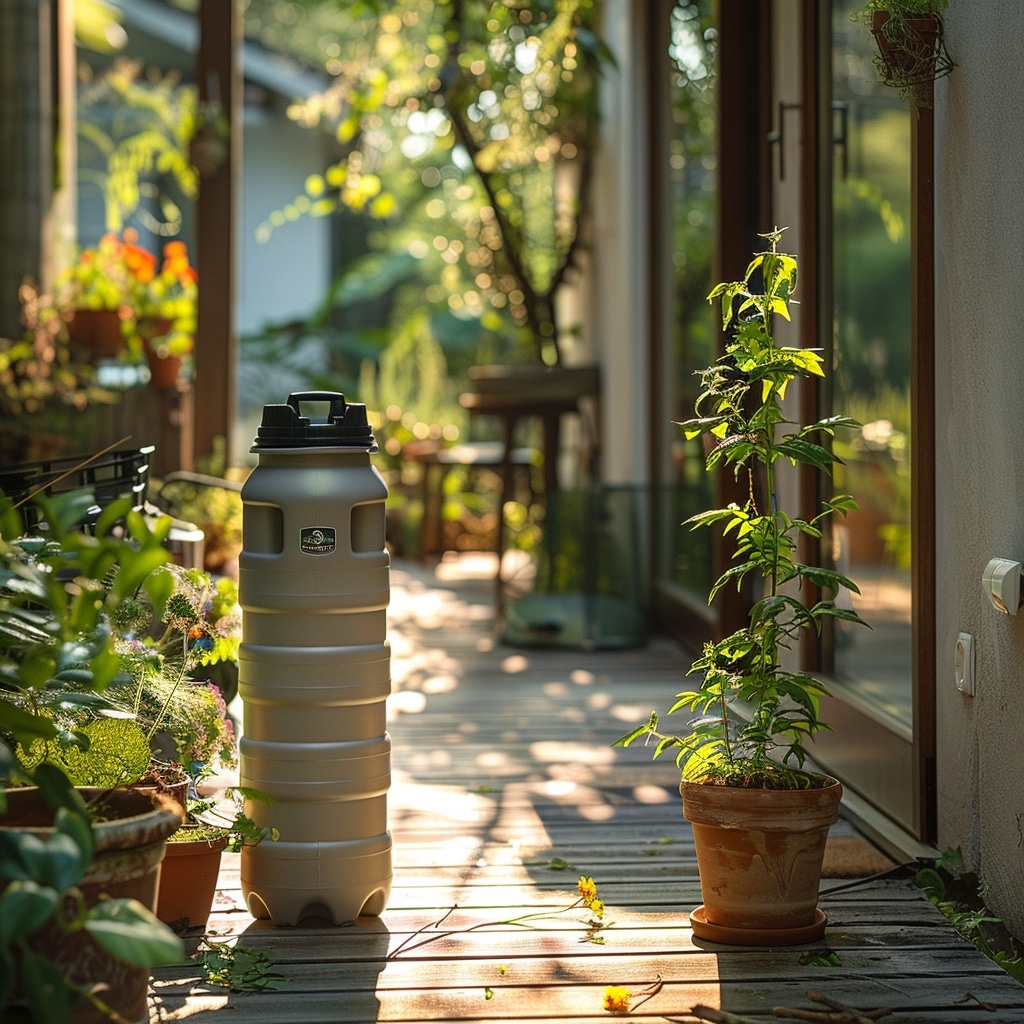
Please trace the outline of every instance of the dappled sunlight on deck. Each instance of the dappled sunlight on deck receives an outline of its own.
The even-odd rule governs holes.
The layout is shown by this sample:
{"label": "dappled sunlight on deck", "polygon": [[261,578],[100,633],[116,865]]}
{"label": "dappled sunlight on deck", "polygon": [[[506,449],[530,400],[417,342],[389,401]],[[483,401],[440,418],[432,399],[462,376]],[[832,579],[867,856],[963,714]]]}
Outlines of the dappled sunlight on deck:
{"label": "dappled sunlight on deck", "polygon": [[[826,970],[800,965],[802,949],[727,948],[694,940],[687,915],[701,900],[690,827],[681,814],[677,770],[669,757],[652,764],[649,748],[613,749],[612,741],[682,689],[689,656],[667,641],[655,639],[642,649],[605,652],[509,648],[492,635],[492,577],[477,557],[460,578],[453,558],[436,567],[396,565],[389,618],[394,691],[387,705],[393,757],[388,821],[394,840],[394,886],[384,914],[339,928],[314,920],[287,929],[251,919],[241,900],[238,855],[225,855],[210,938],[264,952],[284,982],[279,990],[227,993],[204,982],[197,963],[155,971],[154,1020],[206,1019],[215,1010],[233,1024],[334,1024],[518,1021],[589,1024],[610,1019],[602,1004],[607,985],[627,986],[634,994],[631,1022],[696,1021],[690,1010],[700,1004],[768,1024],[774,1005],[819,1009],[805,997],[812,988],[862,1009],[893,1005],[892,1024],[962,1024],[972,1018],[1024,1023],[1024,990],[956,934],[906,874],[845,887],[845,880],[824,879],[822,905],[830,920],[825,941],[841,963]],[[880,856],[842,819],[832,831],[841,853],[875,871]],[[606,909],[599,929],[589,925],[576,889],[580,875],[593,877]],[[967,993],[998,1008],[990,1015],[959,1002]]]}

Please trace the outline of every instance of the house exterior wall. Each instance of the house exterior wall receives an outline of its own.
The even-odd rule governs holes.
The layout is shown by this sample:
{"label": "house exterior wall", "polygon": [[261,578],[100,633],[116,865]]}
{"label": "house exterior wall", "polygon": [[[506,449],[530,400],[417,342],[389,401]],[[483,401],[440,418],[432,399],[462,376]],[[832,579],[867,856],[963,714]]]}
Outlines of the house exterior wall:
{"label": "house exterior wall", "polygon": [[[273,211],[283,208],[302,192],[307,175],[324,171],[330,161],[327,136],[289,122],[282,114],[247,108],[245,112],[243,154],[239,195],[236,319],[238,336],[257,333],[267,325],[305,319],[323,299],[330,283],[332,268],[331,237],[332,219],[302,216],[275,229],[266,243],[257,240],[257,229]],[[265,403],[284,402],[291,391],[303,388],[303,382],[283,368],[247,364],[244,344],[240,353],[238,407],[235,413],[233,451],[244,460],[255,458],[248,454]]]}
{"label": "house exterior wall", "polygon": [[284,116],[246,110],[239,225],[238,328],[240,335],[258,330],[268,322],[281,322],[306,316],[324,297],[330,278],[330,219],[303,216],[276,229],[265,244],[257,241],[256,230],[274,210],[280,209],[303,192],[305,179],[311,173],[323,171],[328,162],[323,136],[288,121]]}
{"label": "house exterior wall", "polygon": [[[1024,730],[1024,612],[1010,616],[993,611],[979,586],[983,568],[994,555],[1024,562],[1024,420],[1021,416],[1024,370],[1019,310],[1024,284],[1024,135],[1017,128],[1024,99],[1024,81],[1017,67],[1017,43],[1024,35],[1024,9],[1018,0],[986,0],[984,4],[952,1],[946,16],[946,42],[957,67],[949,78],[936,84],[936,267],[936,451],[937,707],[938,836],[940,848],[960,846],[966,861],[987,883],[989,905],[1018,936],[1024,933],[1024,786],[1021,753]],[[954,687],[953,649],[960,631],[974,635],[976,647],[976,697],[965,697]]]}
{"label": "house exterior wall", "polygon": [[602,369],[602,478],[609,484],[645,483],[648,478],[650,436],[648,413],[648,378],[650,314],[646,304],[650,274],[645,209],[650,155],[643,113],[646,95],[639,29],[645,12],[632,0],[608,0],[603,29],[615,55],[616,66],[607,68],[602,93],[602,137],[592,193],[601,199],[595,203],[591,237],[593,254],[589,322],[595,350]]}

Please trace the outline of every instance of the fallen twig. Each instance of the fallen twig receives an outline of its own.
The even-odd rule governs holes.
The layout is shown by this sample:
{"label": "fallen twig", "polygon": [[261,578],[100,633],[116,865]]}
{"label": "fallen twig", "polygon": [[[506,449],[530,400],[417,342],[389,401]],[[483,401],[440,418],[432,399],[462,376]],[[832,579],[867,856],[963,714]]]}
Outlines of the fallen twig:
{"label": "fallen twig", "polygon": [[869,1010],[861,1010],[842,1003],[816,992],[807,992],[807,998],[813,1002],[820,1003],[830,1008],[825,1011],[809,1010],[779,1006],[773,1009],[773,1016],[815,1024],[873,1024],[883,1017],[893,1012],[892,1008],[886,1007]]}
{"label": "fallen twig", "polygon": [[731,1013],[731,1012],[701,1005],[695,1005],[690,1010],[691,1015],[715,1024],[760,1024],[751,1018]]}

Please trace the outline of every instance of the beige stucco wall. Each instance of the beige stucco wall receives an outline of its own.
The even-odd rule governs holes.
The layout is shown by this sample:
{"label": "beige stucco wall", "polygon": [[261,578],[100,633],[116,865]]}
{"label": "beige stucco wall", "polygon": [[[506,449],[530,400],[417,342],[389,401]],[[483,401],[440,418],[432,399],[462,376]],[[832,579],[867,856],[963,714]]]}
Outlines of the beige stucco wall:
{"label": "beige stucco wall", "polygon": [[597,197],[589,237],[593,254],[587,325],[602,371],[602,479],[615,485],[642,482],[646,477],[650,443],[647,412],[648,398],[648,344],[650,322],[647,298],[650,269],[647,253],[645,202],[648,177],[649,146],[641,113],[645,100],[643,55],[640,51],[636,0],[607,0],[604,13],[604,37],[611,41],[616,66],[606,68],[602,92],[601,128],[602,142],[594,173],[593,194]]}
{"label": "beige stucco wall", "polygon": [[[984,599],[979,580],[990,557],[1001,556],[1024,562],[1024,164],[1024,133],[1021,126],[1024,80],[1019,67],[1019,42],[1024,36],[1024,7],[1019,0],[951,1],[946,20],[948,47],[958,66],[936,89],[936,234],[937,596],[938,837],[940,846],[958,846],[989,887],[989,903],[1018,936],[1024,933],[1024,644],[1024,611],[1011,617],[995,612]],[[960,630],[975,636],[977,693],[973,699],[960,695],[953,682],[953,650]]]}

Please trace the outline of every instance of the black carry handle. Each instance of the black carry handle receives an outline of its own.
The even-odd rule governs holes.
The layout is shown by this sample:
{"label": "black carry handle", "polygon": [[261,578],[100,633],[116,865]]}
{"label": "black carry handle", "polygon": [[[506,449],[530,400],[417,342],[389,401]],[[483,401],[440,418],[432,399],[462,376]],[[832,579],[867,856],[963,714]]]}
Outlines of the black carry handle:
{"label": "black carry handle", "polygon": [[297,415],[302,416],[301,407],[302,403],[325,402],[329,403],[329,411],[327,417],[321,420],[315,420],[310,416],[310,422],[344,422],[347,406],[345,397],[343,393],[324,391],[304,391],[291,393],[286,403],[293,408]]}

